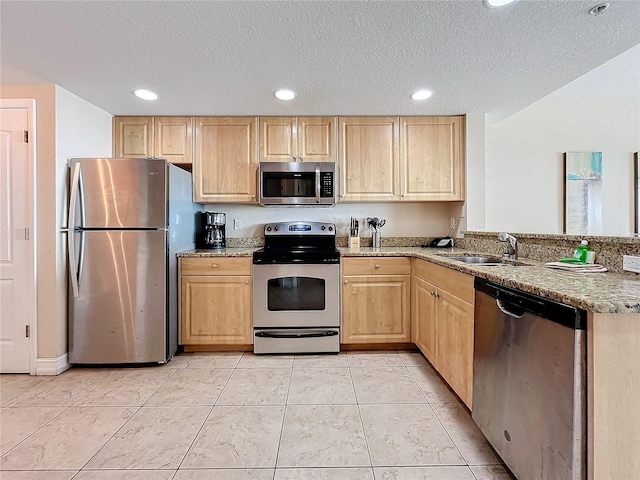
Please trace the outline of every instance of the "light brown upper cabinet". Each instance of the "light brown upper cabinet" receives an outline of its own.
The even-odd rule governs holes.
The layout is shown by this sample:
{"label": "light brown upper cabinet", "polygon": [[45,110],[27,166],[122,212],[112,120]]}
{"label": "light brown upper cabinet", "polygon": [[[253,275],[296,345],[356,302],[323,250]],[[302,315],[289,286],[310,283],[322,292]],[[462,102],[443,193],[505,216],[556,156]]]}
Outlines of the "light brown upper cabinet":
{"label": "light brown upper cabinet", "polygon": [[203,203],[224,202],[255,202],[257,187],[256,134],[256,117],[195,117],[195,155],[193,171],[194,183],[194,201]]}
{"label": "light brown upper cabinet", "polygon": [[154,135],[155,141],[154,156],[167,159],[169,161],[176,164],[191,164],[193,157],[192,153],[193,149],[193,117],[154,117]]}
{"label": "light brown upper cabinet", "polygon": [[171,163],[184,165],[192,163],[193,139],[193,117],[114,117],[113,137],[114,141],[114,156],[126,158],[146,158],[155,157],[167,159]]}
{"label": "light brown upper cabinet", "polygon": [[400,161],[401,183],[401,199],[407,201],[447,201],[464,199],[464,117],[452,116],[450,117],[400,117]]}
{"label": "light brown upper cabinet", "polygon": [[398,177],[399,162],[398,153],[399,117],[340,117],[339,122],[339,163],[341,183],[340,188],[340,201],[390,201],[399,200]]}
{"label": "light brown upper cabinet", "polygon": [[154,126],[153,117],[113,117],[113,154],[115,158],[146,158],[153,157],[153,130]]}
{"label": "light brown upper cabinet", "polygon": [[335,162],[336,156],[335,151],[336,117],[259,117],[259,143],[260,161],[289,162],[295,161],[304,162]]}
{"label": "light brown upper cabinet", "polygon": [[464,117],[339,117],[339,158],[341,181],[340,201],[451,201],[464,200],[464,172],[465,168]]}

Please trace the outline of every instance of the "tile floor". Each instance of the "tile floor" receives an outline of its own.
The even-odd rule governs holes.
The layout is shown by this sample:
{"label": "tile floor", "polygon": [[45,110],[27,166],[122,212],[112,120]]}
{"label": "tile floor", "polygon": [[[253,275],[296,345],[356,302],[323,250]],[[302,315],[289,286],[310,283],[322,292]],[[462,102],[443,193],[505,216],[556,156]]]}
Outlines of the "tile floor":
{"label": "tile floor", "polygon": [[0,376],[0,480],[357,480],[511,480],[462,405],[419,353],[389,351],[385,352],[356,352],[317,356],[255,356],[250,353],[207,353],[177,356],[167,365],[149,368],[109,369],[72,369],[57,377]]}

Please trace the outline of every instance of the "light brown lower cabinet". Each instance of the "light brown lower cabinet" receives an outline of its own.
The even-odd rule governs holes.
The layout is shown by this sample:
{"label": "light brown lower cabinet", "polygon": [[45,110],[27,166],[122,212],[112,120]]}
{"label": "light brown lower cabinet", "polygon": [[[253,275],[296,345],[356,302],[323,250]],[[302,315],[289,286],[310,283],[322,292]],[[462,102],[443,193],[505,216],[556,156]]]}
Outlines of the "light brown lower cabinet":
{"label": "light brown lower cabinet", "polygon": [[413,279],[412,340],[468,407],[472,407],[473,367],[474,292],[473,285],[473,277],[462,273],[421,260],[413,259]]}
{"label": "light brown lower cabinet", "polygon": [[252,299],[251,258],[237,257],[219,257],[191,258],[185,257],[179,259],[180,279],[180,345],[247,345],[252,343]]}
{"label": "light brown lower cabinet", "polygon": [[342,321],[341,325],[342,343],[346,344],[379,343],[405,343],[411,341],[410,322],[410,259],[402,257],[359,257],[357,258],[343,258],[342,297]]}

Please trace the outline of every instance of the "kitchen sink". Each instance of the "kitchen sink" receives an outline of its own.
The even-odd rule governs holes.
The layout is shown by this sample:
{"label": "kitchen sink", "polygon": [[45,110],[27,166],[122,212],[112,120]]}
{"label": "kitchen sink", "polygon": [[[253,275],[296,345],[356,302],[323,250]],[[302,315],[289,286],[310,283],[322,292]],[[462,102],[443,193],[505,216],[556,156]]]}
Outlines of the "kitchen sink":
{"label": "kitchen sink", "polygon": [[508,265],[512,263],[504,261],[500,258],[496,257],[478,256],[447,256],[448,259],[462,262],[470,264],[483,265]]}

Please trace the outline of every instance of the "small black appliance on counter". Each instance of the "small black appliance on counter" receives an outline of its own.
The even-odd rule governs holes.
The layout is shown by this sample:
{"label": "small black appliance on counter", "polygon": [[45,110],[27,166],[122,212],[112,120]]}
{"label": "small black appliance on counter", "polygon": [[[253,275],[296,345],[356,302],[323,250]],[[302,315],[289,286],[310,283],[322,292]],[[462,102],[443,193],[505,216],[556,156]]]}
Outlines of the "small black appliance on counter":
{"label": "small black appliance on counter", "polygon": [[226,247],[226,214],[223,213],[205,211],[196,213],[196,249],[213,249]]}

